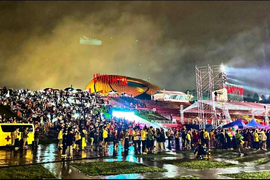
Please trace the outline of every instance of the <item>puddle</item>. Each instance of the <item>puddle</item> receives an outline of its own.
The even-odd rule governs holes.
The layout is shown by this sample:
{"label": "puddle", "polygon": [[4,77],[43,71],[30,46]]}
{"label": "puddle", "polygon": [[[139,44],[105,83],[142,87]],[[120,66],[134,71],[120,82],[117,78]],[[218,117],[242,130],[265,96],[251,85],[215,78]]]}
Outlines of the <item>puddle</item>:
{"label": "puddle", "polygon": [[[60,179],[137,179],[154,179],[167,178],[181,176],[196,176],[203,179],[222,179],[226,178],[220,174],[246,172],[257,172],[263,170],[270,170],[270,164],[260,164],[259,166],[249,162],[264,157],[270,157],[270,154],[263,154],[249,153],[247,157],[241,158],[238,161],[233,159],[238,157],[238,153],[232,151],[221,153],[223,151],[212,151],[212,160],[221,161],[245,166],[226,168],[222,168],[206,170],[199,170],[187,169],[170,164],[166,162],[171,160],[188,161],[194,158],[193,152],[169,152],[173,157],[163,157],[159,155],[156,157],[152,157],[136,156],[134,153],[134,148],[130,147],[128,153],[123,153],[120,145],[118,150],[116,152],[110,144],[107,152],[103,151],[98,152],[94,151],[87,151],[75,152],[73,161],[68,161],[62,162],[60,153],[57,149],[57,144],[52,144],[48,145],[40,145],[36,150],[29,149],[21,151],[6,150],[0,149],[0,166],[29,164],[36,163],[44,163],[44,167],[48,169]],[[118,161],[124,161],[135,162],[142,163],[149,166],[155,166],[167,170],[167,172],[161,172],[137,174],[126,174],[106,176],[94,176],[92,177],[80,172],[75,168],[70,165],[73,162],[92,162],[105,161],[109,162]],[[92,157],[97,159],[81,159],[84,158],[90,158]],[[59,161],[55,163],[46,163],[46,162]],[[226,179],[230,179],[227,176]]]}

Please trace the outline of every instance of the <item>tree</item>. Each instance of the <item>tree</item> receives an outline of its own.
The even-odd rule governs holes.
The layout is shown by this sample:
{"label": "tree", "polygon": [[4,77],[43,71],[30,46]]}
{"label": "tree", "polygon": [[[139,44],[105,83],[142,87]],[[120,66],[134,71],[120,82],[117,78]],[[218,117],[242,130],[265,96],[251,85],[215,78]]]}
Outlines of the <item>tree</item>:
{"label": "tree", "polygon": [[267,101],[265,95],[261,95],[261,99],[263,99],[259,102],[263,103],[266,103]]}
{"label": "tree", "polygon": [[192,90],[192,94],[195,98],[196,100],[197,98],[197,91],[198,90],[194,89]]}
{"label": "tree", "polygon": [[246,96],[245,101],[250,102],[252,102],[252,99],[250,94],[247,94],[247,98]]}
{"label": "tree", "polygon": [[194,90],[188,90],[184,91],[187,95],[189,91],[189,95],[193,96],[193,100],[197,100],[197,93],[196,89],[192,89]]}
{"label": "tree", "polygon": [[269,94],[267,101],[266,99],[266,103],[270,103],[270,96]]}
{"label": "tree", "polygon": [[253,102],[259,102],[259,95],[255,92],[253,96]]}
{"label": "tree", "polygon": [[191,90],[188,89],[188,90],[183,91],[186,93],[184,94],[192,94]]}

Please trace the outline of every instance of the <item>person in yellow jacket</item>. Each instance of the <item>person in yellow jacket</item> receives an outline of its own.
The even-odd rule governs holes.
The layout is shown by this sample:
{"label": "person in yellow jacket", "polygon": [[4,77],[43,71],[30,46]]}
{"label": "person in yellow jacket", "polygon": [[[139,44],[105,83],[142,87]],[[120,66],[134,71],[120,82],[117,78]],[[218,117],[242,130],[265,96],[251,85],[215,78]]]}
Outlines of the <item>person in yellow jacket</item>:
{"label": "person in yellow jacket", "polygon": [[85,129],[84,130],[83,128],[81,137],[82,145],[82,149],[83,151],[86,146],[87,133]]}
{"label": "person in yellow jacket", "polygon": [[189,130],[187,134],[186,133],[186,137],[187,143],[186,141],[187,149],[190,150],[191,148],[191,133]]}
{"label": "person in yellow jacket", "polygon": [[267,137],[263,129],[261,131],[260,138],[261,142],[262,140],[262,148],[263,150],[267,150],[266,142],[267,138]]}
{"label": "person in yellow jacket", "polygon": [[254,148],[258,150],[259,148],[259,139],[258,130],[256,129],[253,134],[254,144]]}
{"label": "person in yellow jacket", "polygon": [[63,130],[62,128],[59,132],[58,137],[58,148],[61,149],[62,149],[63,143]]}
{"label": "person in yellow jacket", "polygon": [[147,154],[147,150],[148,152],[147,147],[147,128],[145,128],[141,131],[141,135],[142,147],[142,154]]}
{"label": "person in yellow jacket", "polygon": [[77,130],[76,129],[75,136],[75,144],[76,144],[74,148],[74,149],[79,150],[80,146],[81,138],[80,132]]}
{"label": "person in yellow jacket", "polygon": [[103,130],[103,137],[104,147],[106,150],[107,146],[108,138],[108,133],[107,126],[105,126]]}
{"label": "person in yellow jacket", "polygon": [[204,142],[205,144],[203,145],[206,145],[207,148],[209,148],[209,143],[210,137],[208,132],[206,131],[208,130],[204,130],[203,134]]}
{"label": "person in yellow jacket", "polygon": [[17,150],[19,146],[19,137],[20,135],[19,128],[15,128],[17,129],[15,131],[11,133],[11,137],[12,145],[13,145],[15,150]]}
{"label": "person in yellow jacket", "polygon": [[215,136],[213,128],[210,132],[210,148],[214,148],[215,146]]}

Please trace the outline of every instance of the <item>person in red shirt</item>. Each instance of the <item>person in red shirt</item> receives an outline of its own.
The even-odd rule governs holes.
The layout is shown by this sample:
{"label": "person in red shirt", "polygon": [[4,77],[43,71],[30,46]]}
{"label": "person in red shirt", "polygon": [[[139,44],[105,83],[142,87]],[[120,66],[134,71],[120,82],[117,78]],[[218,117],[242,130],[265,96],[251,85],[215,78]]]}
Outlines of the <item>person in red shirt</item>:
{"label": "person in red shirt", "polygon": [[129,132],[129,141],[132,141],[133,143],[133,130],[131,126],[130,125]]}
{"label": "person in red shirt", "polygon": [[194,147],[197,147],[199,136],[197,130],[193,130],[192,134],[193,138],[193,141]]}

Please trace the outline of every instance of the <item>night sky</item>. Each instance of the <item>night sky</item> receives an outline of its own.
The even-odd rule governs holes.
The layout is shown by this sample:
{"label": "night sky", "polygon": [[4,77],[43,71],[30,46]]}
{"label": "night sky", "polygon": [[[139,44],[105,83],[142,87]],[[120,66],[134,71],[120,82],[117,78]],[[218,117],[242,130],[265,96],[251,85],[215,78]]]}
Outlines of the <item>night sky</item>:
{"label": "night sky", "polygon": [[[48,87],[57,88],[66,88],[72,84],[74,87],[83,89],[92,78],[94,73],[117,74],[145,79],[150,76],[150,81],[163,89],[181,91],[196,88],[194,65],[205,65],[209,64],[216,65],[222,62],[229,66],[234,67],[234,78],[237,73],[237,68],[241,68],[241,76],[249,77],[248,67],[259,71],[262,66],[267,71],[269,60],[269,37],[268,32],[270,25],[270,2],[202,2],[175,2],[118,2],[114,1],[108,2],[83,1],[79,2],[13,2],[2,2],[0,4],[0,73],[1,77],[0,86],[6,86],[10,88],[18,88],[41,89]],[[102,46],[80,45],[78,40],[83,36],[102,40]],[[253,79],[254,81],[270,80],[269,76],[263,78]]]}

